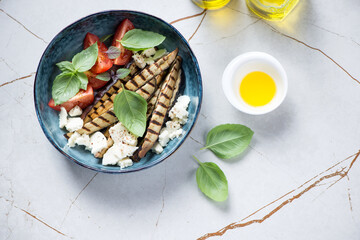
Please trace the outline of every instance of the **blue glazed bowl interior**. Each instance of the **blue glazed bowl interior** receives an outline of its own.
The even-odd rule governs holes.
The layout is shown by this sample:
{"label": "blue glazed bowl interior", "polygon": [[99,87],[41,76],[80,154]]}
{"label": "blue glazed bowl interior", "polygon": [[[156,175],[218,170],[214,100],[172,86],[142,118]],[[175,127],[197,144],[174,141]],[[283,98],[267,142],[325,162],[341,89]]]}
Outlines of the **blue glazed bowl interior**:
{"label": "blue glazed bowl interior", "polygon": [[[159,18],[140,12],[118,10],[97,13],[81,19],[67,27],[56,36],[51,42],[43,54],[38,67],[34,85],[34,97],[36,112],[41,126],[46,136],[53,145],[62,153],[70,159],[83,166],[100,172],[115,173],[133,172],[153,166],[170,156],[182,144],[194,125],[200,109],[202,98],[202,84],[200,72],[197,61],[194,55],[186,41],[178,31],[170,25]],[[182,66],[183,78],[180,94],[184,94],[190,96],[191,102],[188,109],[189,113],[189,118],[187,123],[183,127],[185,133],[180,138],[172,140],[160,155],[156,155],[150,151],[140,162],[134,163],[133,166],[123,169],[117,166],[103,166],[100,159],[95,158],[90,152],[85,150],[81,145],[74,148],[67,147],[67,141],[63,135],[67,132],[59,128],[58,112],[50,108],[47,104],[51,98],[51,91],[52,83],[56,75],[60,73],[55,64],[61,61],[70,60],[77,53],[83,49],[83,40],[88,31],[100,37],[114,33],[119,23],[127,17],[133,23],[135,27],[160,33],[167,38],[162,44],[169,52],[179,47],[179,54],[183,60]]]}

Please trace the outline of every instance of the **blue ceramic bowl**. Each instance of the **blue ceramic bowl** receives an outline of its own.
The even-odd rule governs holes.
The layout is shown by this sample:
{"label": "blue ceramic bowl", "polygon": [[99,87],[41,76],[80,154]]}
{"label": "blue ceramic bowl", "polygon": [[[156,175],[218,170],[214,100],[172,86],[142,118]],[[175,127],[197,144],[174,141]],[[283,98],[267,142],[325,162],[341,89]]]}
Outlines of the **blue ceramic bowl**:
{"label": "blue ceramic bowl", "polygon": [[[172,26],[161,19],[151,15],[134,11],[120,10],[95,13],[79,20],[67,27],[55,36],[44,52],[38,66],[34,84],[34,97],[36,113],[40,124],[46,136],[55,148],[59,150],[62,154],[82,166],[96,171],[110,173],[122,173],[138,171],[155,165],[161,162],[167,158],[179,148],[189,134],[195,123],[200,110],[202,99],[202,83],[201,76],[197,60],[184,37]],[[179,55],[183,58],[182,68],[184,77],[180,94],[190,95],[191,101],[189,108],[189,117],[188,121],[183,128],[185,132],[180,138],[172,140],[160,155],[153,154],[151,151],[139,162],[133,164],[133,166],[123,169],[117,166],[105,166],[101,165],[101,160],[94,157],[91,153],[80,146],[73,148],[66,147],[67,141],[64,137],[65,131],[59,128],[58,112],[50,108],[47,104],[51,98],[51,91],[52,83],[56,75],[60,73],[55,64],[64,60],[71,60],[72,56],[82,50],[83,40],[87,32],[93,33],[100,37],[114,33],[119,23],[126,18],[130,19],[135,27],[160,33],[167,38],[162,44],[169,52],[179,47]]]}

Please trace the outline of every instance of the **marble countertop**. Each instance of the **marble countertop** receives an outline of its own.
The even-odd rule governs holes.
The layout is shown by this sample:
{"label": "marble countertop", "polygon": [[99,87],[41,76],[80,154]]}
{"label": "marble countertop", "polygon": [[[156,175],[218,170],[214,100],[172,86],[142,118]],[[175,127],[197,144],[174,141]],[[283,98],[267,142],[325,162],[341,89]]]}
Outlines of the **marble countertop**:
{"label": "marble countertop", "polygon": [[[98,1],[0,0],[0,124],[2,132],[0,136],[0,239],[237,239],[301,239],[354,240],[360,238],[360,160],[357,159],[360,147],[360,67],[360,29],[357,25],[360,20],[358,0],[339,1],[302,0],[294,11],[282,22],[268,22],[259,19],[249,12],[243,0],[232,0],[228,6],[218,11],[202,11],[189,0],[179,1],[104,0]],[[113,175],[97,173],[81,167],[66,159],[46,139],[36,117],[33,100],[33,84],[35,71],[43,51],[54,36],[63,28],[78,19],[92,13],[111,9],[129,9],[147,12],[170,22],[187,38],[199,61],[204,85],[204,99],[199,119],[191,135],[177,152],[165,162],[147,170],[131,174]],[[287,71],[289,82],[288,94],[282,105],[271,113],[260,116],[251,116],[239,112],[229,104],[221,90],[221,78],[224,68],[236,56],[247,51],[264,51],[276,57]],[[211,127],[222,123],[240,123],[252,128],[255,134],[250,148],[238,158],[226,161],[219,160],[210,151],[198,151]],[[229,199],[220,203],[209,200],[198,190],[195,179],[197,164],[191,157],[192,153],[203,161],[212,161],[219,165],[226,175],[229,183]]]}

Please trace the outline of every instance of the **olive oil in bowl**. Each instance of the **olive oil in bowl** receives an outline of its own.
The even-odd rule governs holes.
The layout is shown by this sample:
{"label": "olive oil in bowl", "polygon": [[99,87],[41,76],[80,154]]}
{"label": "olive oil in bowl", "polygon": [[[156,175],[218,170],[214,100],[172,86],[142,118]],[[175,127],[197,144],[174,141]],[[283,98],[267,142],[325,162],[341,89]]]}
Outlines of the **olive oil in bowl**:
{"label": "olive oil in bowl", "polygon": [[287,77],[285,71],[280,63],[275,58],[268,54],[261,52],[249,52],[238,56],[231,61],[227,66],[224,71],[222,79],[222,85],[225,96],[234,107],[245,113],[255,115],[264,114],[272,111],[278,107],[283,101],[287,92]]}
{"label": "olive oil in bowl", "polygon": [[247,74],[242,80],[240,84],[240,90],[239,88],[241,98],[248,104],[254,107],[258,107],[263,106],[269,103],[274,97],[276,93],[276,85],[273,79],[267,74],[263,72],[259,71],[255,71]]}

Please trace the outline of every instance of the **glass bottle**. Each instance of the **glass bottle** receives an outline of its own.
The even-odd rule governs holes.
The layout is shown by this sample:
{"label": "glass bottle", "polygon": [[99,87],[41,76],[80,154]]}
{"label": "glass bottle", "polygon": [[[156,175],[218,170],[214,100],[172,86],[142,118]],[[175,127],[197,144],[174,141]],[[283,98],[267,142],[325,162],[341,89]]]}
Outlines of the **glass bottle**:
{"label": "glass bottle", "polygon": [[257,15],[267,20],[271,20],[278,21],[283,19],[294,9],[297,4],[299,0],[246,0],[247,5],[249,8],[251,10]]}
{"label": "glass bottle", "polygon": [[228,4],[231,1],[229,0],[192,0],[196,5],[202,8],[207,9],[208,9],[212,10],[221,8]]}

